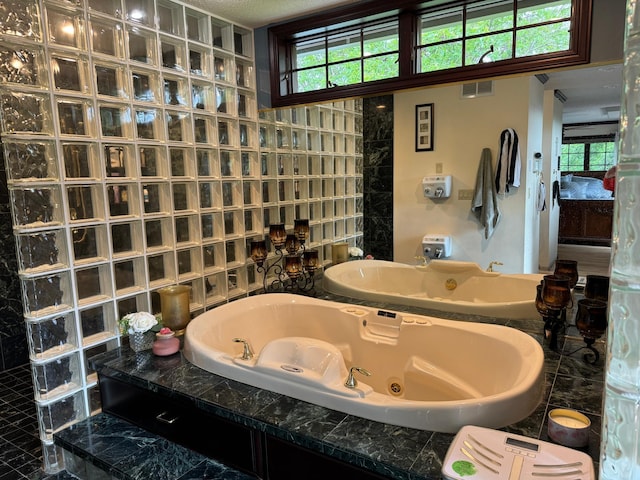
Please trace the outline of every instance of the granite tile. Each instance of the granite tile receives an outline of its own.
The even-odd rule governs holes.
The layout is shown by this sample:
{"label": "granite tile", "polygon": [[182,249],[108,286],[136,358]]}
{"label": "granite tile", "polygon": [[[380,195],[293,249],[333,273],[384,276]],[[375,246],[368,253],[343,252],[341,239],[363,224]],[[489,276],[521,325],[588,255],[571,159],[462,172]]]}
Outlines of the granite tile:
{"label": "granite tile", "polygon": [[207,460],[200,463],[194,468],[177,479],[175,480],[254,480],[255,477],[239,471],[229,468],[224,465],[212,460]]}
{"label": "granite tile", "polygon": [[592,380],[585,378],[568,376],[558,374],[555,379],[554,388],[549,400],[549,404],[558,407],[575,409],[584,413],[600,414],[602,405],[604,382]]}

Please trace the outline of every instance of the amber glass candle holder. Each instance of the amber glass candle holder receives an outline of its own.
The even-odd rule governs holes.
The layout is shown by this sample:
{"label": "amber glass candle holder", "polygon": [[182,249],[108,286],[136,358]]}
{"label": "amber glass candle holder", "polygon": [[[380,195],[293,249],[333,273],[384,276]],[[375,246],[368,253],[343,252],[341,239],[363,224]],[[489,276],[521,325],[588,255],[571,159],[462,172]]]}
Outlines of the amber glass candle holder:
{"label": "amber glass candle holder", "polygon": [[285,243],[285,247],[286,251],[290,254],[293,254],[297,252],[300,247],[300,243],[296,235],[294,234],[288,234],[286,237]]}
{"label": "amber glass candle holder", "polygon": [[585,298],[599,300],[604,302],[608,302],[609,288],[610,280],[608,276],[598,275],[587,275],[584,293]]}
{"label": "amber glass candle holder", "polygon": [[565,276],[569,278],[569,282],[570,288],[574,288],[577,283],[579,277],[578,270],[578,266],[577,261],[571,260],[557,259],[555,263],[554,275],[559,276]]}
{"label": "amber glass candle holder", "polygon": [[268,254],[266,246],[266,242],[264,240],[260,241],[252,241],[251,244],[251,255],[250,253],[251,258],[258,266],[262,266],[267,257]]}
{"label": "amber glass candle holder", "polygon": [[158,290],[160,297],[161,303],[162,325],[173,330],[178,336],[183,334],[190,320],[190,293],[191,287],[184,285],[175,285],[173,286],[165,287]]}
{"label": "amber glass candle holder", "polygon": [[304,244],[308,237],[309,233],[309,219],[295,219],[294,222],[294,234],[297,238],[300,243]]}
{"label": "amber glass candle holder", "polygon": [[591,362],[585,353],[585,360],[595,365],[599,358],[599,353],[593,346],[596,340],[602,336],[607,331],[607,303],[599,300],[585,298],[577,301],[577,310],[575,319],[576,325],[586,344],[585,348],[591,351],[594,357]]}
{"label": "amber glass candle holder", "polygon": [[303,255],[303,269],[312,275],[319,266],[318,250],[306,250]]}
{"label": "amber glass candle holder", "polygon": [[284,224],[271,224],[269,228],[269,237],[271,242],[275,249],[280,250],[285,244],[286,239],[287,235],[286,230]]}
{"label": "amber glass candle holder", "polygon": [[293,280],[298,279],[302,274],[302,264],[301,257],[297,255],[287,255],[285,258],[285,270],[287,275]]}

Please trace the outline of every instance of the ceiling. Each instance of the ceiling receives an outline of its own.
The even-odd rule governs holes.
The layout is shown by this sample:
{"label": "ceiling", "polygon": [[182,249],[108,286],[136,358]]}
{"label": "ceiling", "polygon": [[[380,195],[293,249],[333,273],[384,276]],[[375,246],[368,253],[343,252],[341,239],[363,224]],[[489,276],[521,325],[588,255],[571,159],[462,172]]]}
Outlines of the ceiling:
{"label": "ceiling", "polygon": [[[620,64],[548,72],[549,79],[545,84],[545,89],[560,90],[566,98],[563,110],[563,123],[582,123],[618,120],[622,91],[622,68]],[[331,8],[358,3],[360,0],[188,0],[187,3],[204,10],[214,13],[218,16],[247,27],[256,28],[288,20]]]}

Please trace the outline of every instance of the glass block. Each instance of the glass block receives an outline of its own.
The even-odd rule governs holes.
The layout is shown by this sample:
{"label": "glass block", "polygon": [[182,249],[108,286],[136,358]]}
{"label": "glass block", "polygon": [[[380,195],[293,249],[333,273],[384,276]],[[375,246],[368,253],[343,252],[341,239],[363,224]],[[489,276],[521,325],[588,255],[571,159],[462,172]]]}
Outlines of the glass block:
{"label": "glass block", "polygon": [[160,218],[162,219],[145,220],[145,235],[147,251],[158,249],[166,250],[174,247],[171,222],[171,218]]}
{"label": "glass block", "polygon": [[122,14],[122,5],[120,0],[87,0],[87,4],[90,10],[99,12],[115,17],[119,18]]}
{"label": "glass block", "polygon": [[102,354],[115,349],[118,348],[118,342],[115,338],[106,342],[90,346],[83,351],[83,360],[85,365],[86,381],[88,384],[97,382],[97,372],[92,367],[89,361],[91,358],[99,354]]}
{"label": "glass block", "polygon": [[275,180],[262,181],[262,199],[263,203],[269,204],[270,203],[274,203],[278,201],[278,186]]}
{"label": "glass block", "polygon": [[84,305],[107,299],[112,297],[111,278],[110,269],[108,263],[75,270],[76,283],[78,303]]}
{"label": "glass block", "polygon": [[153,0],[124,0],[125,10],[125,15],[127,20],[151,26],[155,25],[155,13]]}
{"label": "glass block", "polygon": [[275,126],[271,125],[260,124],[258,131],[259,146],[262,148],[266,148],[271,149],[275,148],[276,143]]}
{"label": "glass block", "polygon": [[184,107],[188,106],[188,84],[186,78],[177,76],[165,75],[163,77],[163,92],[164,104],[169,105],[180,106]]}
{"label": "glass block", "polygon": [[226,181],[222,183],[222,202],[224,207],[229,207],[240,206],[242,203],[242,189],[240,181]]}
{"label": "glass block", "polygon": [[106,187],[109,207],[109,214],[111,217],[126,216],[138,216],[139,212],[138,209],[139,205],[138,201],[139,197],[137,191],[137,184],[111,184]]}
{"label": "glass block", "polygon": [[51,400],[57,398],[81,387],[82,385],[79,360],[77,351],[69,355],[41,363],[33,363],[32,369],[34,384],[35,399],[41,401]]}
{"label": "glass block", "polygon": [[262,221],[263,216],[260,209],[250,209],[244,210],[244,228],[245,234],[252,234],[261,232],[264,228]]}
{"label": "glass block", "polygon": [[161,37],[160,41],[161,47],[161,63],[162,67],[182,72],[187,72],[187,60],[185,44],[182,42],[166,37]]}
{"label": "glass block", "polygon": [[238,55],[242,55],[248,57],[252,57],[253,47],[253,43],[252,34],[250,30],[244,29],[237,26],[233,26],[233,32],[234,52]]}
{"label": "glass block", "polygon": [[203,77],[210,77],[211,75],[210,56],[209,49],[196,46],[190,43],[188,48],[189,66],[189,70],[191,74]]}
{"label": "glass block", "polygon": [[[48,84],[46,61],[42,47],[33,45],[25,46],[18,43],[8,43],[0,41],[0,84],[5,88],[10,84],[24,85],[35,87],[46,87]],[[0,25],[0,33],[2,30],[2,25]]]}
{"label": "glass block", "polygon": [[96,226],[84,226],[72,227],[71,232],[73,254],[75,261],[75,265],[80,265],[88,263],[93,263],[103,261],[109,258],[109,246],[107,240],[107,234],[106,225],[100,225]]}
{"label": "glass block", "polygon": [[150,65],[158,65],[157,52],[157,43],[155,33],[152,31],[135,27],[127,29],[128,48],[130,60]]}
{"label": "glass block", "polygon": [[190,210],[195,211],[197,207],[198,197],[197,199],[196,184],[194,183],[172,183],[173,205],[173,209],[176,211],[185,211]]}
{"label": "glass block", "polygon": [[193,162],[192,150],[191,149],[175,147],[169,147],[170,172],[173,177],[184,177],[195,178],[195,168]]}
{"label": "glass block", "polygon": [[194,127],[193,125],[194,139],[195,143],[204,144],[210,144],[214,142],[216,129],[215,124],[215,118],[202,115],[194,115]]}
{"label": "glass block", "polygon": [[214,95],[213,86],[209,83],[192,81],[191,95],[193,108],[210,112],[215,112],[214,103]]}
{"label": "glass block", "polygon": [[227,279],[228,297],[231,298],[245,295],[247,291],[247,277],[245,268],[235,268],[227,271]]}
{"label": "glass block", "polygon": [[101,104],[99,107],[99,112],[102,137],[122,137],[131,138],[131,114],[129,108],[123,105],[117,105]]}
{"label": "glass block", "polygon": [[97,152],[97,144],[93,143],[67,142],[62,142],[62,151],[65,170],[65,178],[70,179],[90,178],[94,179],[101,178],[101,172],[99,168],[99,156]]}
{"label": "glass block", "polygon": [[140,170],[141,176],[150,177],[167,177],[165,149],[160,147],[143,145],[138,147]]}
{"label": "glass block", "polygon": [[218,82],[226,82],[231,83],[233,79],[232,75],[234,62],[232,58],[228,56],[219,53],[215,53],[214,56],[214,67],[213,65],[214,79]]}
{"label": "glass block", "polygon": [[175,258],[173,252],[169,252],[158,255],[148,256],[147,260],[148,276],[151,287],[168,283],[175,282]]}
{"label": "glass block", "polygon": [[30,188],[16,188],[10,187],[9,192],[12,205],[13,220],[16,227],[29,228],[52,226],[60,225],[63,221],[63,210],[59,186],[54,186],[49,187],[41,186]]}
{"label": "glass block", "polygon": [[202,268],[200,262],[200,249],[196,247],[176,251],[177,266],[178,268],[178,277],[180,281],[197,276],[202,275]]}
{"label": "glass block", "polygon": [[271,153],[260,153],[260,165],[261,175],[264,177],[274,177],[277,173],[277,158],[275,154]]}
{"label": "glass block", "polygon": [[43,468],[45,472],[57,472],[64,468],[64,449],[50,442],[43,441],[42,446]]}
{"label": "glass block", "polygon": [[196,148],[196,157],[197,173],[198,177],[218,177],[220,171],[217,150],[206,149],[200,148]]}
{"label": "glass block", "polygon": [[86,409],[83,391],[80,391],[64,398],[44,404],[37,403],[37,409],[41,438],[51,441],[54,433],[65,428],[78,421],[86,418]]}
{"label": "glass block", "polygon": [[11,15],[6,16],[0,24],[0,34],[4,34],[36,40],[41,40],[40,16],[39,5],[37,2],[19,0],[10,0],[2,2],[6,12],[11,12]]}
{"label": "glass block", "polygon": [[116,318],[121,318],[130,313],[145,311],[149,311],[149,306],[148,299],[146,293],[140,293],[135,295],[121,298],[117,300],[117,313]]}
{"label": "glass block", "polygon": [[308,187],[309,185],[307,181],[294,180],[293,185],[293,190],[294,199],[298,200],[299,199],[308,199],[309,197]]}
{"label": "glass block", "polygon": [[178,36],[184,36],[184,14],[182,5],[167,1],[161,0],[156,3],[158,21],[157,25],[160,30],[167,33]]}
{"label": "glass block", "polygon": [[171,209],[170,185],[166,183],[163,184],[159,183],[148,183],[142,185],[143,193],[143,199],[144,213],[147,214],[160,214],[158,213],[168,214]]}
{"label": "glass block", "polygon": [[222,214],[219,212],[214,212],[210,213],[205,213],[201,214],[201,234],[203,239],[221,239],[224,233],[223,231]]}
{"label": "glass block", "polygon": [[246,260],[244,240],[242,239],[237,239],[233,240],[225,241],[225,248],[226,262],[227,266],[234,265],[238,263],[242,263]]}
{"label": "glass block", "polygon": [[113,275],[116,291],[116,295],[120,296],[144,289],[146,285],[144,257],[138,257],[136,258],[113,262]]}
{"label": "glass block", "polygon": [[112,145],[106,144],[101,148],[104,155],[105,176],[108,178],[121,177],[135,177],[136,172],[135,163],[135,151],[133,145]]}
{"label": "glass block", "polygon": [[275,133],[276,137],[276,148],[281,149],[291,149],[291,129],[288,127],[276,127]]}
{"label": "glass block", "polygon": [[260,201],[260,181],[245,181],[242,183],[243,195],[243,203],[245,207],[251,206],[255,206],[259,205]]}
{"label": "glass block", "polygon": [[241,147],[245,147],[256,148],[256,135],[255,124],[251,123],[240,122],[238,125],[239,144]]}
{"label": "glass block", "polygon": [[112,97],[117,97],[123,99],[129,98],[128,89],[128,80],[126,76],[126,72],[123,66],[112,64],[102,64],[94,62],[94,72],[96,83],[96,90],[97,94]]}
{"label": "glass block", "polygon": [[209,305],[219,302],[225,299],[227,294],[226,274],[223,272],[213,274],[205,276],[205,287],[206,303]]}
{"label": "glass block", "polygon": [[90,25],[90,39],[92,52],[119,58],[124,58],[124,50],[123,27],[120,22],[110,22],[99,20],[95,18],[91,18],[89,23]]}
{"label": "glass block", "polygon": [[233,49],[233,28],[231,24],[215,18],[211,18],[212,43],[214,47],[220,48],[225,50],[232,51]]}
{"label": "glass block", "polygon": [[225,232],[225,236],[236,236],[243,233],[244,228],[242,213],[239,209],[234,211],[228,211],[223,213],[223,219]]}
{"label": "glass block", "polygon": [[111,238],[113,257],[137,255],[143,253],[142,236],[142,223],[138,221],[137,222],[115,223],[111,225]]}
{"label": "glass block", "polygon": [[55,181],[59,179],[54,142],[43,140],[12,140],[7,139],[3,144],[6,164],[8,181],[10,184],[17,181],[21,182],[34,181]]}
{"label": "glass block", "polygon": [[50,55],[50,63],[53,73],[55,89],[61,91],[68,91],[86,93],[91,93],[91,83],[89,73],[88,59],[83,56],[64,56],[57,54]]}
{"label": "glass block", "polygon": [[84,37],[84,20],[82,11],[67,10],[46,5],[46,17],[48,21],[48,26],[49,42],[62,46],[73,47],[82,50],[85,48]]}
{"label": "glass block", "polygon": [[112,302],[108,302],[100,305],[84,309],[79,312],[82,344],[84,346],[93,344],[113,337],[119,333],[116,316],[114,314]]}
{"label": "glass block", "polygon": [[251,89],[255,86],[254,74],[254,68],[252,63],[236,60],[236,85],[240,87]]}
{"label": "glass block", "polygon": [[68,313],[39,320],[27,320],[26,324],[30,358],[33,362],[39,362],[48,360],[74,350],[77,348],[76,322],[72,311]]}
{"label": "glass block", "polygon": [[200,237],[199,224],[199,217],[196,215],[189,215],[187,216],[178,216],[174,218],[175,230],[175,237],[176,245],[180,246],[184,246],[187,244],[193,244],[199,241]]}
{"label": "glass block", "polygon": [[215,104],[217,113],[233,115],[235,112],[236,96],[235,89],[230,87],[216,86],[215,89]]}
{"label": "glass block", "polygon": [[238,152],[229,150],[220,150],[220,173],[222,177],[240,177],[239,165],[237,160],[238,156]]}
{"label": "glass block", "polygon": [[242,151],[240,155],[241,159],[241,171],[242,177],[249,178],[258,177],[259,168],[258,167],[258,153],[254,151]]}
{"label": "glass block", "polygon": [[167,128],[166,131],[166,139],[171,142],[190,142],[192,127],[190,114],[185,112],[170,111],[166,111],[165,118]]}
{"label": "glass block", "polygon": [[189,40],[197,41],[204,44],[208,44],[210,39],[209,30],[209,16],[203,13],[187,8],[185,14],[186,18],[187,36]]}
{"label": "glass block", "polygon": [[135,116],[136,136],[138,139],[153,140],[163,140],[163,129],[161,112],[155,109],[138,109],[136,108],[134,112]]}
{"label": "glass block", "polygon": [[20,273],[27,274],[32,274],[39,273],[55,269],[65,268],[69,266],[69,262],[67,257],[66,238],[64,230],[48,230],[35,233],[22,233],[15,236],[17,246],[18,262],[18,269]]}
{"label": "glass block", "polygon": [[104,204],[104,198],[100,186],[96,185],[67,185],[67,196],[69,216],[69,221],[74,222],[79,221],[84,222],[90,220],[97,221],[101,221],[105,219]]}
{"label": "glass block", "polygon": [[61,134],[65,135],[84,136],[93,136],[93,109],[92,102],[58,97],[56,101],[58,113],[58,121]]}
{"label": "glass block", "polygon": [[42,94],[31,94],[15,92],[11,93],[6,91],[0,97],[2,112],[1,118],[2,122],[1,126],[4,133],[27,133],[52,135],[53,131],[52,122],[49,105],[49,99],[48,95]]}

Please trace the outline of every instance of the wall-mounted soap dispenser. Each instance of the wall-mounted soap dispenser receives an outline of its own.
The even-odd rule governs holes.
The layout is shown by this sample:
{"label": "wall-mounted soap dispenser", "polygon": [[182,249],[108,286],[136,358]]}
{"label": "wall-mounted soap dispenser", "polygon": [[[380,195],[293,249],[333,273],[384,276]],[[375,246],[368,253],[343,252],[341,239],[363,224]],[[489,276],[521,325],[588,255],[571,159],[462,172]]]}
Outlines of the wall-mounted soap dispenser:
{"label": "wall-mounted soap dispenser", "polygon": [[434,175],[424,177],[422,182],[423,188],[424,196],[428,198],[448,198],[451,194],[452,179],[451,175]]}
{"label": "wall-mounted soap dispenser", "polygon": [[422,248],[424,256],[431,259],[439,259],[449,257],[451,254],[452,244],[450,236],[442,235],[425,235],[422,240]]}

